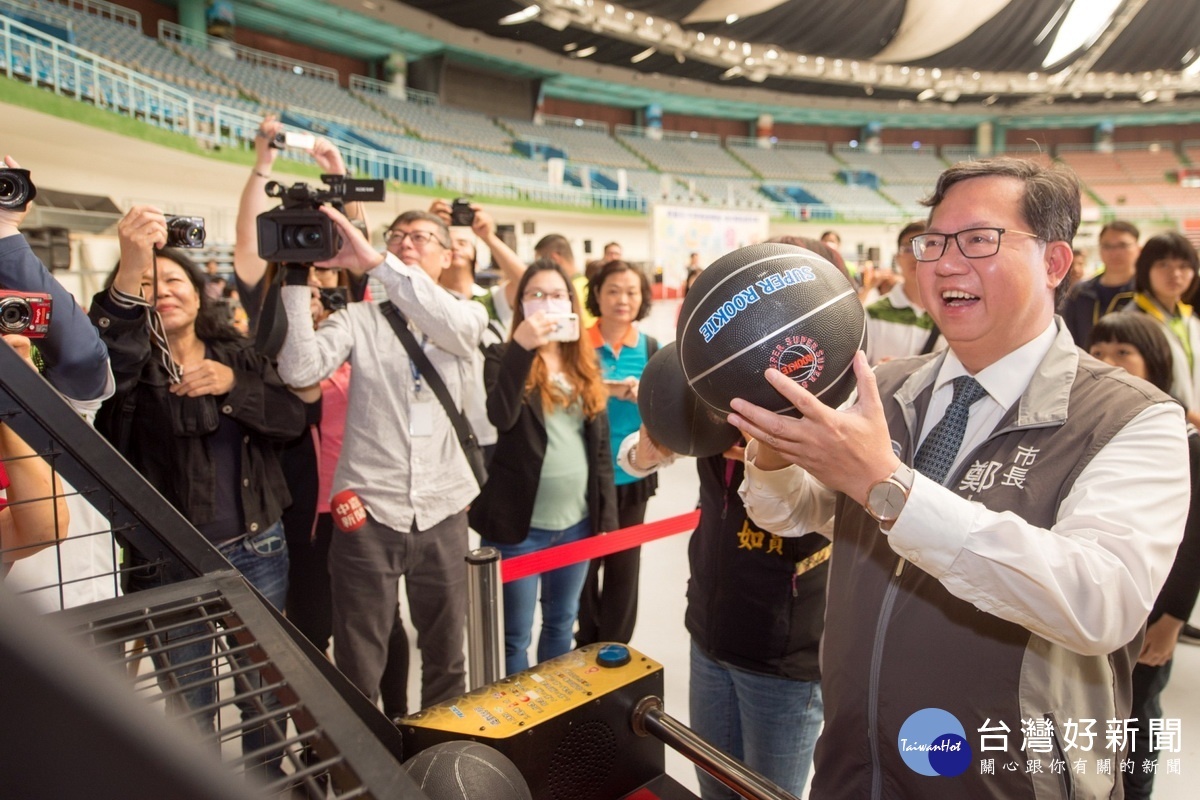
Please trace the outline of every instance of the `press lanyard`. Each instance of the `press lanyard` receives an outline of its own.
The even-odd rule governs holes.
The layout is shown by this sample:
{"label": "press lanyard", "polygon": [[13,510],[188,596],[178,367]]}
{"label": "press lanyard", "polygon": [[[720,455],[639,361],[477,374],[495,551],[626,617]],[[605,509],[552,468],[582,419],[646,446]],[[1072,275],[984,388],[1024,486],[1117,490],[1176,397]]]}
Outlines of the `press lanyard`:
{"label": "press lanyard", "polygon": [[[414,392],[419,395],[423,385],[420,373],[415,361],[410,358],[410,370],[412,374],[415,389]],[[423,353],[425,350],[425,346],[428,341],[428,336],[423,333],[420,346]]]}

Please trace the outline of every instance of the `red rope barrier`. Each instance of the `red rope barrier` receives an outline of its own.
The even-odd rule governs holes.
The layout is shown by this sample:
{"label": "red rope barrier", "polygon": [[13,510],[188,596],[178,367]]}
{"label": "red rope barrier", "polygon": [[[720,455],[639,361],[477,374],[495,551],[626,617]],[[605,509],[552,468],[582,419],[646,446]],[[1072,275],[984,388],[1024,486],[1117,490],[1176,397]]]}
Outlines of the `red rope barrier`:
{"label": "red rope barrier", "polygon": [[633,526],[612,532],[561,545],[514,558],[501,560],[502,583],[506,583],[580,562],[601,557],[652,541],[694,529],[699,522],[700,510],[695,510],[686,514]]}

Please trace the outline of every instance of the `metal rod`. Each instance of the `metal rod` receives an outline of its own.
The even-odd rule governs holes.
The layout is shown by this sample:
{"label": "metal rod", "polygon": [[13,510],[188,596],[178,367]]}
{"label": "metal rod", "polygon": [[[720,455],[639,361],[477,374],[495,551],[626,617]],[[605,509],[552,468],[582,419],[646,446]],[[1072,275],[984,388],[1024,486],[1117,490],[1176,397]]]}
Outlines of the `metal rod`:
{"label": "metal rod", "polygon": [[650,696],[640,700],[633,712],[632,725],[635,732],[642,736],[653,736],[681,754],[733,791],[749,800],[799,800],[795,796],[754,771],[742,762],[716,748],[680,722],[664,712],[661,698]]}
{"label": "metal rod", "polygon": [[504,660],[502,619],[503,611],[502,583],[500,573],[500,553],[495,547],[481,547],[468,553],[466,560],[468,567],[468,691],[491,683],[502,677]]}

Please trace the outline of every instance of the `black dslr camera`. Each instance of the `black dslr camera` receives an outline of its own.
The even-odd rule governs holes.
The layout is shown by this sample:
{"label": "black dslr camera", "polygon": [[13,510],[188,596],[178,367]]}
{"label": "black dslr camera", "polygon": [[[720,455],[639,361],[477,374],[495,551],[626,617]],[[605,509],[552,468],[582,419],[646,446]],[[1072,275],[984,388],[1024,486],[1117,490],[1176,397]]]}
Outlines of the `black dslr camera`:
{"label": "black dslr camera", "polygon": [[36,198],[36,189],[30,178],[29,170],[0,167],[0,209],[24,211],[28,203]]}
{"label": "black dslr camera", "polygon": [[265,186],[266,195],[281,199],[280,207],[258,215],[257,221],[259,257],[266,261],[287,264],[306,265],[333,258],[341,247],[341,237],[334,222],[318,210],[326,202],[342,212],[346,202],[384,200],[384,181],[349,179],[339,175],[322,175],[320,179],[327,184],[327,188],[314,188],[305,183],[298,183],[286,188],[273,180]]}
{"label": "black dslr camera", "polygon": [[205,220],[200,217],[190,217],[166,215],[167,234],[166,247],[171,247],[195,249],[203,247],[206,237]]}

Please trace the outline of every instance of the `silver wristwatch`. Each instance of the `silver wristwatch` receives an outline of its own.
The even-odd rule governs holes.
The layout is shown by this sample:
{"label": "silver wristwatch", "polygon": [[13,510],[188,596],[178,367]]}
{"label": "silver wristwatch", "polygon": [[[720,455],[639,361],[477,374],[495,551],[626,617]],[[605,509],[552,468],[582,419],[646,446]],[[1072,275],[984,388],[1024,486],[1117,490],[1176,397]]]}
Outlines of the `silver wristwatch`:
{"label": "silver wristwatch", "polygon": [[915,472],[902,462],[890,476],[872,485],[869,490],[865,507],[868,513],[886,530],[895,522],[904,507],[913,484]]}

